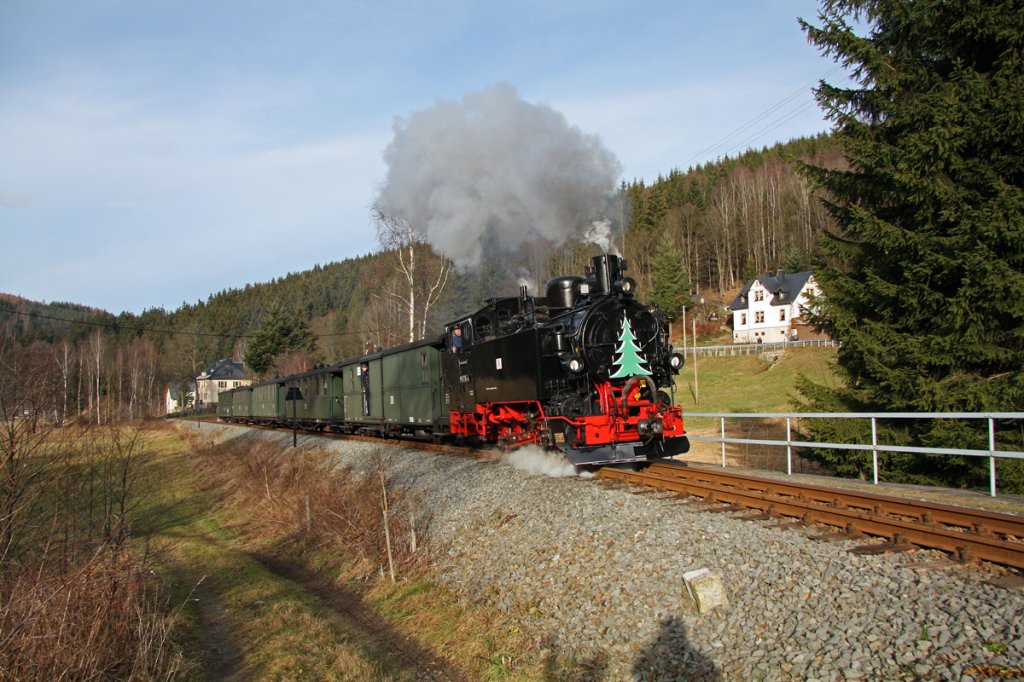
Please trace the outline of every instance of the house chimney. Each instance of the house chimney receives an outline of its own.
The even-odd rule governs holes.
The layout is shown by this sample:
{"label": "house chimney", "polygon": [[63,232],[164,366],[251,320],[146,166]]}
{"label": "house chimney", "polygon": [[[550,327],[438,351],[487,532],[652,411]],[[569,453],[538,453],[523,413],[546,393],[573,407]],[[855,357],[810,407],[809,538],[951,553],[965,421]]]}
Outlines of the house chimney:
{"label": "house chimney", "polygon": [[777,280],[778,278],[780,285],[783,280],[784,280],[785,276],[785,271],[782,267],[777,270]]}

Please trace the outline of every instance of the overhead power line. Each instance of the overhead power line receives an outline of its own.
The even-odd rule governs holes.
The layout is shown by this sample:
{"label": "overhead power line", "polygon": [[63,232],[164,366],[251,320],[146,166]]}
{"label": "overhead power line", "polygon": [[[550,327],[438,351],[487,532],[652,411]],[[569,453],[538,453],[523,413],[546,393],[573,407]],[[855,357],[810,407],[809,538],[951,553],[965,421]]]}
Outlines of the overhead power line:
{"label": "overhead power line", "polygon": [[[829,69],[813,81],[804,85],[734,130],[700,151],[681,167],[691,167],[709,154],[720,148],[726,147],[725,155],[732,154],[748,148],[755,142],[758,137],[777,128],[801,114],[815,104],[803,102],[795,109],[785,113],[779,118],[754,132],[735,144],[729,142],[772,116],[805,93],[810,89],[844,67],[841,63]],[[898,31],[940,3],[942,0],[935,0],[920,7],[892,30]]]}
{"label": "overhead power line", "polygon": [[[60,322],[112,329],[129,329],[133,331],[155,334],[183,335],[219,338],[242,339],[255,338],[250,334],[234,334],[166,329],[156,329],[136,326],[132,324],[128,324],[61,318],[33,312],[7,311],[17,315]],[[377,329],[354,332],[339,332],[323,334],[313,334],[317,338],[323,338],[372,334],[382,330]]]}

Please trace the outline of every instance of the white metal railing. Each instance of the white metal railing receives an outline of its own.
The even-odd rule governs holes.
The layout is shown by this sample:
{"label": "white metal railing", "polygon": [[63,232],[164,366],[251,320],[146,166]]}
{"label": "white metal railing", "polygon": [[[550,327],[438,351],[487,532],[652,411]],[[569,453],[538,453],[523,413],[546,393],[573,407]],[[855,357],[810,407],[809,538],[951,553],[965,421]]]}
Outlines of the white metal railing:
{"label": "white metal railing", "polygon": [[692,357],[695,351],[700,356],[752,355],[767,352],[777,352],[788,348],[809,347],[820,347],[837,346],[836,341],[829,339],[817,339],[815,340],[805,340],[740,344],[735,344],[693,347],[674,346],[673,350]]}
{"label": "white metal railing", "polygon": [[[1024,459],[1024,452],[1011,450],[997,450],[995,424],[996,420],[1016,420],[1024,422],[1024,412],[954,413],[715,413],[685,412],[686,417],[716,418],[720,420],[720,437],[690,435],[689,440],[696,442],[721,443],[722,467],[726,467],[726,444],[745,444],[787,447],[787,474],[792,476],[792,460],[793,448],[821,448],[872,452],[873,484],[879,483],[879,470],[878,455],[880,451],[889,452],[957,456],[988,457],[989,463],[990,495],[995,497],[997,493],[996,470],[996,458]],[[988,448],[983,450],[967,448],[936,448],[912,446],[902,446],[879,443],[877,424],[879,419],[886,420],[913,419],[934,419],[987,420],[988,432]],[[792,421],[809,419],[856,419],[869,420],[871,429],[871,443],[834,443],[792,440]],[[726,438],[726,419],[762,419],[785,420],[786,440],[735,438]]]}

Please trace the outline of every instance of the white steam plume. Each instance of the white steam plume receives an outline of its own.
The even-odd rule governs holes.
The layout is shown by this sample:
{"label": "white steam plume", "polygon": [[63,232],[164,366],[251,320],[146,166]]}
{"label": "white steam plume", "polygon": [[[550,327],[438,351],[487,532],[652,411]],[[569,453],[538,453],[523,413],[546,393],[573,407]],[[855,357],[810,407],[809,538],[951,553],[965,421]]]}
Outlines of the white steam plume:
{"label": "white steam plume", "polygon": [[615,191],[621,165],[596,136],[585,134],[549,106],[526,103],[512,86],[504,83],[464,96],[461,102],[441,101],[394,123],[394,138],[384,153],[389,172],[374,204],[386,213],[405,219],[437,250],[465,269],[479,265],[483,249],[508,254],[524,243],[541,237],[561,245],[571,238],[581,239],[598,222]]}
{"label": "white steam plume", "polygon": [[563,455],[553,452],[547,451],[539,447],[527,445],[507,453],[501,457],[501,461],[513,467],[530,473],[541,474],[554,478],[577,476],[584,477],[593,477],[592,473],[583,470],[579,470],[573,465],[565,460]]}
{"label": "white steam plume", "polygon": [[605,219],[594,221],[588,230],[584,233],[583,239],[588,243],[596,245],[604,252],[619,255],[618,249],[614,242],[611,221]]}

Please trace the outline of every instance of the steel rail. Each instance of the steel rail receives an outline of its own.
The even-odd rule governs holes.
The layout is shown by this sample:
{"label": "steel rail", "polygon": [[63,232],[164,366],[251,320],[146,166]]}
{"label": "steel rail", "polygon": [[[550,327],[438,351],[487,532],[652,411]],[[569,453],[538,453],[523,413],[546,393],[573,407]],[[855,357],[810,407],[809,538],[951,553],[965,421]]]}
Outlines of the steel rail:
{"label": "steel rail", "polygon": [[702,497],[705,501],[728,504],[740,509],[756,510],[772,516],[796,518],[808,523],[819,523],[890,540],[898,544],[910,543],[922,547],[942,550],[962,560],[977,559],[1024,569],[1024,542],[1014,541],[1024,537],[1024,518],[892,497],[750,477],[675,465],[655,465],[646,471],[636,472],[606,468],[599,472],[600,478],[650,486],[658,489]]}
{"label": "steel rail", "polygon": [[[917,500],[911,500],[869,492],[815,485],[784,480],[768,479],[734,473],[730,473],[727,480],[736,482],[749,489],[833,505],[840,504],[872,513],[893,516],[903,515],[921,522],[951,526],[986,534],[1000,534],[1024,537],[1024,517],[950,505]],[[690,478],[706,476],[706,480],[714,480],[715,471],[683,466],[676,464],[665,463],[654,465],[660,475]]]}

